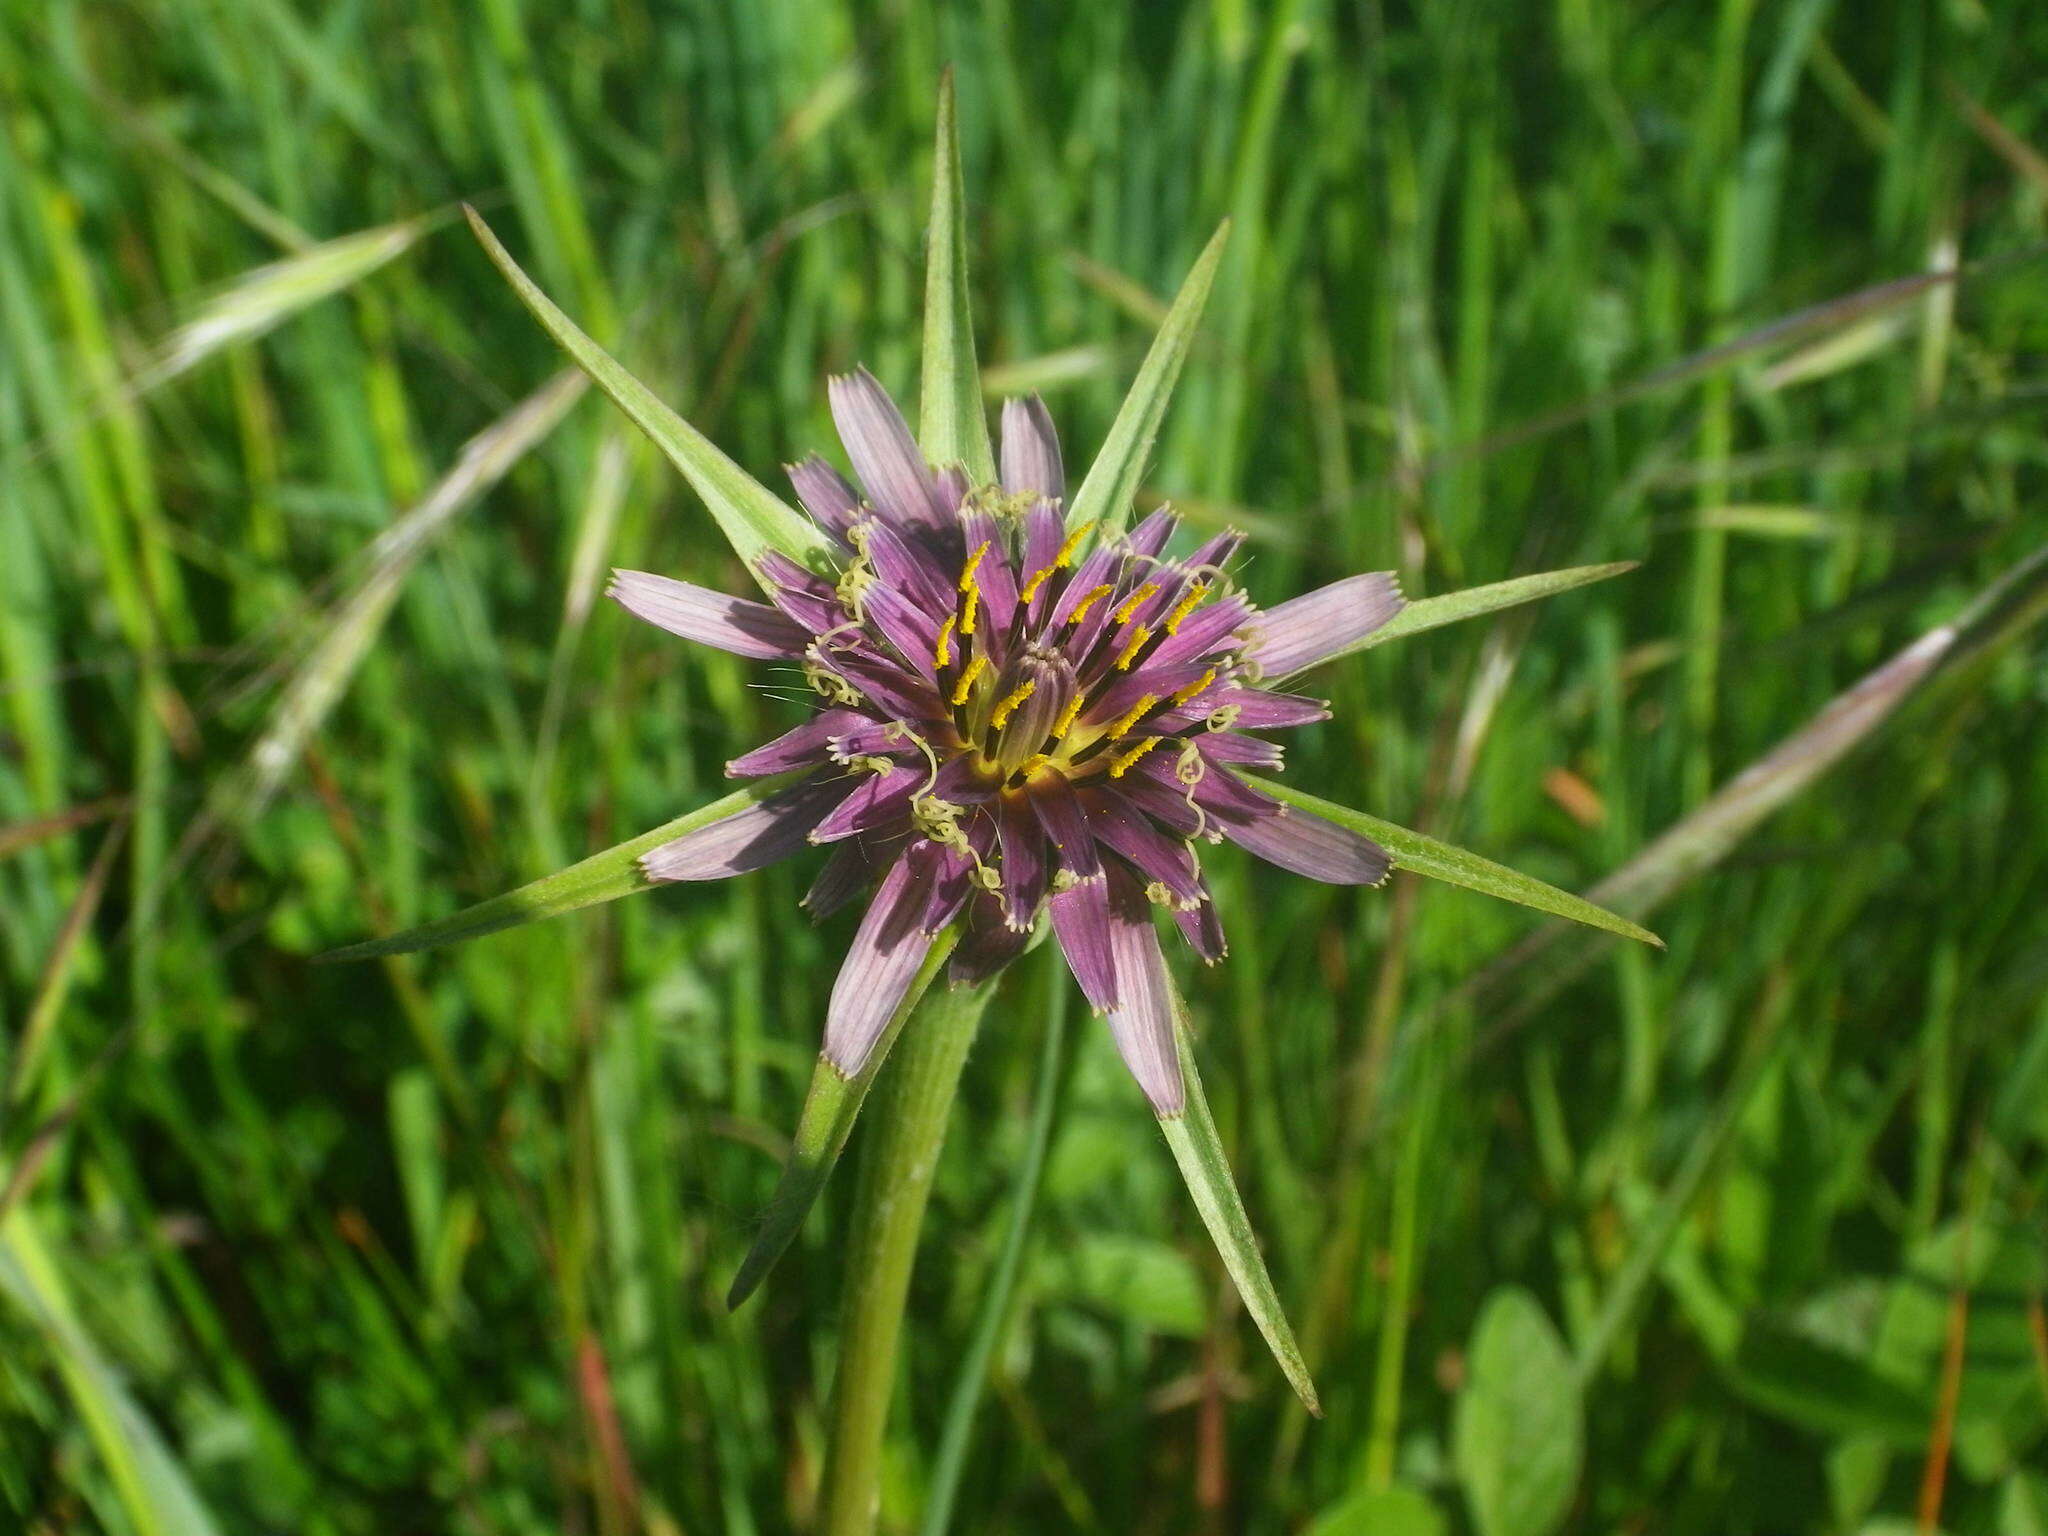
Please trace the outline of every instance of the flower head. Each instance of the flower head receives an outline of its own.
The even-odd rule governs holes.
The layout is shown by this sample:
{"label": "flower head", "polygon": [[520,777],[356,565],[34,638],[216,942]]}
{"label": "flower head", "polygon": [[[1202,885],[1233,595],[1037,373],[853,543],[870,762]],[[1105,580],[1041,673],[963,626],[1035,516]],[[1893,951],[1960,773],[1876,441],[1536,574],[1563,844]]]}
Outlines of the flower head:
{"label": "flower head", "polygon": [[1152,912],[1162,909],[1205,962],[1223,958],[1224,930],[1199,862],[1198,845],[1228,838],[1281,868],[1334,884],[1378,884],[1390,868],[1383,848],[1323,818],[1295,814],[1244,784],[1234,769],[1278,770],[1283,749],[1263,734],[1328,718],[1325,702],[1286,690],[1286,681],[1388,622],[1403,604],[1391,574],[1357,575],[1265,611],[1249,602],[1229,573],[1242,536],[1228,531],[1174,556],[1178,519],[1164,508],[1114,539],[1068,523],[1061,449],[1048,411],[1036,397],[1004,406],[998,484],[972,484],[961,467],[929,465],[889,395],[865,369],[831,382],[831,410],[861,489],[815,455],[789,469],[800,502],[831,540],[839,565],[822,575],[773,550],[759,562],[771,603],[739,599],[647,572],[617,571],[610,595],[648,623],[743,656],[799,665],[820,701],[808,720],[727,765],[735,778],[801,773],[790,787],[643,855],[642,871],[656,881],[710,880],[758,868],[815,843],[833,851],[804,902],[819,917],[873,890],[830,1000],[823,1052],[842,1074],[859,1074],[942,931],[962,925],[950,969],[955,981],[985,980],[1022,951],[1043,914],[1089,1003],[1106,1014],[1122,1056],[1158,1114],[1177,1115],[1185,1105],[1169,990]]}

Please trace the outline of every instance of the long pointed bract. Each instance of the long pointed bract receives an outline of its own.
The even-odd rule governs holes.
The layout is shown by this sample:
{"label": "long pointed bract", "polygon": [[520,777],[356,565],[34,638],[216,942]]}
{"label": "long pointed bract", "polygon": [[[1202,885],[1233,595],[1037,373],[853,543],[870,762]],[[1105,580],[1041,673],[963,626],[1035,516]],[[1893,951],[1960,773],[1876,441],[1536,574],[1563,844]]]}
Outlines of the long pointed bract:
{"label": "long pointed bract", "polygon": [[992,483],[996,476],[972,328],[954,82],[950,67],[942,79],[938,102],[932,198],[928,234],[919,434],[923,454],[937,464],[961,463],[974,484]]}
{"label": "long pointed bract", "polygon": [[778,550],[810,568],[821,569],[832,560],[830,543],[820,529],[768,490],[663,402],[569,319],[528,277],[473,208],[463,209],[479,242],[524,303],[550,335],[659,448],[698,493],[749,570],[766,550]]}
{"label": "long pointed bract", "polygon": [[1159,1123],[1203,1221],[1236,1288],[1292,1388],[1312,1415],[1321,1416],[1320,1402],[1298,1344],[1284,1314],[1238,1192],[1197,1072],[1185,1004],[1169,981],[1177,1048],[1187,1104],[1183,1113],[1160,1117]]}
{"label": "long pointed bract", "polygon": [[1136,492],[1204,306],[1229,232],[1229,220],[1223,221],[1185,279],[1087,475],[1071,503],[1069,527],[1096,523],[1098,536],[1104,540],[1121,530],[1129,516]]}
{"label": "long pointed bract", "polygon": [[730,795],[549,876],[437,920],[379,939],[344,947],[317,957],[322,962],[348,961],[436,947],[616,899],[656,887],[639,865],[642,855],[700,828],[747,808],[801,779],[806,769],[756,781]]}

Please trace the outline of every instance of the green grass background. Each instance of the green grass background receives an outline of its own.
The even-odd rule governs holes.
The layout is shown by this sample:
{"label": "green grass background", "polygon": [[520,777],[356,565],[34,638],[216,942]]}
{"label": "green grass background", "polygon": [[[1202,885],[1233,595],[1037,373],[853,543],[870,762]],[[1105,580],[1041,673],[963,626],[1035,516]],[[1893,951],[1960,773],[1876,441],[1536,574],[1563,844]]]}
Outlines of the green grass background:
{"label": "green grass background", "polygon": [[[730,1316],[720,1299],[778,1170],[847,928],[797,914],[808,867],[647,897],[423,957],[328,969],[310,955],[495,893],[712,799],[726,758],[794,718],[780,679],[677,644],[593,600],[610,563],[743,587],[704,510],[607,404],[590,396],[472,485],[460,455],[561,364],[448,209],[470,198],[559,302],[757,475],[829,440],[823,379],[860,361],[912,395],[935,81],[957,66],[980,349],[992,392],[1043,389],[1078,465],[1105,426],[1172,289],[1221,216],[1236,231],[1149,482],[1197,523],[1251,528],[1255,595],[1390,566],[1418,596],[1552,566],[1635,558],[1634,575],[1346,661],[1326,676],[1338,713],[1290,754],[1290,781],[1580,890],[1679,828],[1636,875],[1669,954],[1549,941],[1533,913],[1403,875],[1380,892],[1318,889],[1218,852],[1231,960],[1186,977],[1210,1096],[1328,1413],[1305,1419],[1247,1324],[1107,1036],[1034,955],[998,996],[968,1070],[916,1269],[882,1517],[913,1531],[944,1484],[959,1532],[2047,1532],[2048,703],[2040,636],[2048,279],[2048,11],[2029,0],[1416,1],[958,6],[811,0],[0,0],[0,1529],[48,1533],[772,1532],[806,1527],[819,1466],[851,1166],[757,1300]],[[1897,713],[1827,717],[1850,755],[1821,774],[1804,726],[1846,687],[2019,567],[2019,584]],[[1755,327],[1889,279],[2010,256],[2002,266],[1760,339]],[[1051,1137],[1012,1301],[983,1316],[1037,1123]],[[937,1449],[976,1326],[995,1328],[986,1385],[958,1456]],[[318,243],[411,218],[384,265]],[[1654,389],[1608,394],[1722,342],[1731,356]],[[1512,445],[1463,446],[1585,401],[1588,410]],[[424,503],[432,536],[414,548],[378,537]]]}

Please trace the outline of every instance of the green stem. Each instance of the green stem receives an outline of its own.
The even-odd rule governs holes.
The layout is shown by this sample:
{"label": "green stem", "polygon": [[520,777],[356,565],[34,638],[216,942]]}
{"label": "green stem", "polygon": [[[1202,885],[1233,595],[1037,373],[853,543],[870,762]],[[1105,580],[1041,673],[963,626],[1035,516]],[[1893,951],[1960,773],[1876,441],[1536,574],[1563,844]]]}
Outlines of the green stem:
{"label": "green stem", "polygon": [[934,992],[907,1025],[881,1076],[882,1101],[872,1120],[874,1139],[864,1159],[845,1256],[846,1288],[820,1504],[822,1536],[866,1536],[876,1525],[883,1435],[896,1372],[896,1355],[911,1268],[934,1170],[964,1063],[993,984]]}

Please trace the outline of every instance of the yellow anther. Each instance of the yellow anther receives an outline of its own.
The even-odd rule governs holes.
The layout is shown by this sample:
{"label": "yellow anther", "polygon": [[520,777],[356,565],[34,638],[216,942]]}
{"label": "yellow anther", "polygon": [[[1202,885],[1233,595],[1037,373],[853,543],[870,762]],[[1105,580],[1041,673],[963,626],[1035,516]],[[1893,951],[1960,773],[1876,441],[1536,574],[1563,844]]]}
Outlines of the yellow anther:
{"label": "yellow anther", "polygon": [[992,541],[985,541],[967,557],[957,584],[959,592],[972,594],[976,589],[976,574],[978,567],[989,551]]}
{"label": "yellow anther", "polygon": [[1127,751],[1110,759],[1109,774],[1111,778],[1120,778],[1139,760],[1155,747],[1163,738],[1154,736],[1142,739]]}
{"label": "yellow anther", "polygon": [[951,696],[951,703],[955,706],[964,705],[968,695],[974,684],[988,667],[989,663],[986,655],[977,655],[966,667],[955,686]]}
{"label": "yellow anther", "polygon": [[1126,735],[1136,724],[1158,701],[1155,695],[1148,693],[1143,695],[1133,707],[1110,727],[1107,738],[1113,742]]}
{"label": "yellow anther", "polygon": [[949,615],[942,625],[936,643],[934,657],[936,667],[943,668],[950,664],[951,656],[951,644],[957,622],[954,616]]}
{"label": "yellow anther", "polygon": [[1147,582],[1135,590],[1114,612],[1112,616],[1115,621],[1120,623],[1128,621],[1140,606],[1159,591],[1159,582]]}
{"label": "yellow anther", "polygon": [[1076,692],[1064,709],[1055,724],[1051,733],[1054,740],[1060,740],[1073,725],[1085,702],[1085,694]]}
{"label": "yellow anther", "polygon": [[1079,625],[1097,601],[1109,595],[1113,589],[1110,584],[1105,583],[1090,590],[1081,600],[1068,619],[1069,625]]}
{"label": "yellow anther", "polygon": [[1019,593],[1019,603],[1029,603],[1035,596],[1056,567],[1050,565],[1037,572],[1029,578]]}
{"label": "yellow anther", "polygon": [[971,635],[975,633],[978,598],[978,591],[969,591],[965,595],[961,609],[959,632],[965,635]]}
{"label": "yellow anther", "polygon": [[1052,568],[1064,568],[1070,565],[1073,557],[1080,545],[1097,525],[1092,520],[1074,529],[1068,536],[1055,556]]}
{"label": "yellow anther", "polygon": [[1035,692],[1036,684],[1035,680],[1028,679],[996,705],[990,720],[991,729],[999,730],[1003,728],[1015,710]]}
{"label": "yellow anther", "polygon": [[1177,706],[1185,705],[1204,691],[1216,680],[1217,668],[1211,667],[1201,677],[1172,694],[1172,702]]}
{"label": "yellow anther", "polygon": [[1046,766],[1051,760],[1047,754],[1039,753],[1028,758],[1016,771],[1018,777],[1027,779]]}
{"label": "yellow anther", "polygon": [[1207,596],[1209,588],[1207,582],[1196,582],[1166,617],[1164,628],[1169,635],[1177,633],[1178,627]]}
{"label": "yellow anther", "polygon": [[1118,670],[1126,670],[1132,665],[1137,653],[1152,637],[1152,631],[1145,625],[1140,624],[1132,626],[1114,664]]}

